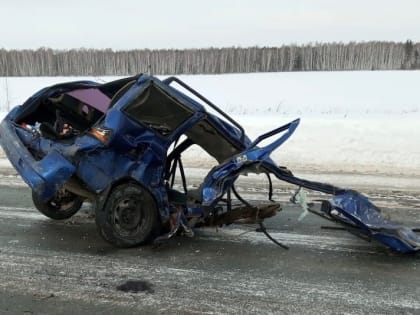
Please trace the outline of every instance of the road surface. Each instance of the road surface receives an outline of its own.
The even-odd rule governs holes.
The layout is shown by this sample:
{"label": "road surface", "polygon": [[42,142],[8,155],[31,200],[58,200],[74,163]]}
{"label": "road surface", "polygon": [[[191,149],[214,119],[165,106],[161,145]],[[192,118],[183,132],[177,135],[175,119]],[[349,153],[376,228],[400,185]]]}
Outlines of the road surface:
{"label": "road surface", "polygon": [[[0,314],[82,314],[86,313],[117,314],[420,314],[420,256],[395,254],[375,243],[368,243],[344,231],[320,228],[324,226],[332,226],[329,222],[310,214],[301,222],[296,221],[302,210],[286,202],[290,191],[278,189],[278,195],[285,202],[284,211],[266,223],[274,237],[289,246],[291,250],[284,250],[270,242],[252,226],[235,226],[219,229],[209,228],[197,230],[194,238],[177,237],[158,249],[148,246],[131,249],[116,249],[98,237],[90,204],[86,204],[76,216],[66,221],[57,222],[46,218],[35,210],[30,199],[30,191],[15,175],[0,178]],[[420,192],[393,191],[369,191],[370,196],[389,215],[413,225],[420,222]],[[132,293],[120,292],[115,288],[128,280],[145,281],[151,285],[151,291]],[[244,193],[259,198],[262,192],[243,185]]]}

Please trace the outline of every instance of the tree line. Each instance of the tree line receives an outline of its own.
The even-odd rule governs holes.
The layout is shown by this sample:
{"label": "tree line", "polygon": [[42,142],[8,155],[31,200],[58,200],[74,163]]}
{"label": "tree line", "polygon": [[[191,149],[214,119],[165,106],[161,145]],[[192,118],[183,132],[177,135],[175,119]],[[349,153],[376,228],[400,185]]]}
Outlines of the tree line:
{"label": "tree line", "polygon": [[209,74],[232,73],[296,71],[330,71],[353,70],[379,70],[420,69],[420,43],[407,42],[386,42],[380,41],[340,43],[320,43],[301,45],[284,45],[280,47],[255,47],[241,48],[237,47],[190,49],[161,49],[157,50],[143,49],[115,51],[111,49],[83,49],[58,50],[47,48],[42,48],[35,50],[14,50],[0,49],[0,76],[56,76],[129,75],[139,73],[148,73],[165,75],[172,74]]}

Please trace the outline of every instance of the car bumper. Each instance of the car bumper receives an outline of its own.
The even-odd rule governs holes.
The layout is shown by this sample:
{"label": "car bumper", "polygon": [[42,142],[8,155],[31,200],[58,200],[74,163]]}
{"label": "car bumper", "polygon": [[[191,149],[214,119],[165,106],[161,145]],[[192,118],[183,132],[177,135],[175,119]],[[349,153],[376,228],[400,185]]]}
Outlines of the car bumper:
{"label": "car bumper", "polygon": [[40,199],[45,202],[51,199],[57,191],[65,184],[75,171],[75,166],[72,164],[56,151],[52,151],[39,161],[35,160],[31,153],[27,149],[17,134],[14,125],[11,120],[7,117],[0,123],[0,144],[11,163],[26,183],[30,186],[33,191],[37,193]]}

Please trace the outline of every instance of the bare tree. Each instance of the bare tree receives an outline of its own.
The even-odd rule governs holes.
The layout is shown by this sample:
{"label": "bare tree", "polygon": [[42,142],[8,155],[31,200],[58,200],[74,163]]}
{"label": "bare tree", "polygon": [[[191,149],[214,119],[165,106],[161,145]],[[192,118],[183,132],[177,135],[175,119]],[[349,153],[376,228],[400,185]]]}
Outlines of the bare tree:
{"label": "bare tree", "polygon": [[12,50],[0,49],[0,76],[46,76],[69,75],[128,75],[144,72],[149,72],[155,74],[205,74],[260,72],[301,71],[379,70],[412,69],[420,69],[420,44],[409,40],[403,43],[373,41],[360,43],[352,42],[346,44],[342,43],[318,43],[302,45],[285,45],[278,47],[255,47],[241,48],[237,47],[194,49],[177,50],[173,49],[151,50],[147,49],[123,51],[88,49],[55,50],[43,47],[36,50]]}

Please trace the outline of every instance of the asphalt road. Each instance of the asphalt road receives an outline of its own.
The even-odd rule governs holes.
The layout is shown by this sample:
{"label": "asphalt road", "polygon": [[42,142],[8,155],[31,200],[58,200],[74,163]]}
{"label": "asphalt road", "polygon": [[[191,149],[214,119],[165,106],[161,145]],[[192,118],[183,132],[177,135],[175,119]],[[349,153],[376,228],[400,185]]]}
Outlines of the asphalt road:
{"label": "asphalt road", "polygon": [[[158,249],[148,246],[131,249],[117,249],[104,242],[97,233],[90,205],[86,204],[76,216],[66,221],[57,222],[44,217],[35,210],[30,199],[30,191],[15,176],[0,178],[0,314],[81,314],[90,313],[113,314],[420,314],[420,255],[403,256],[393,253],[378,244],[365,242],[344,231],[320,228],[332,224],[310,214],[301,222],[296,221],[302,210],[287,203],[288,191],[278,192],[285,204],[284,211],[266,223],[275,238],[290,246],[290,250],[284,250],[270,242],[252,226],[236,226],[220,229],[198,229],[194,238],[177,237]],[[419,195],[414,192],[379,192],[371,192],[374,201],[382,206],[385,212],[411,225],[420,224]],[[115,288],[129,279],[145,281],[151,285],[152,290],[136,293],[124,293]],[[248,194],[258,196],[260,192],[249,190]]]}

